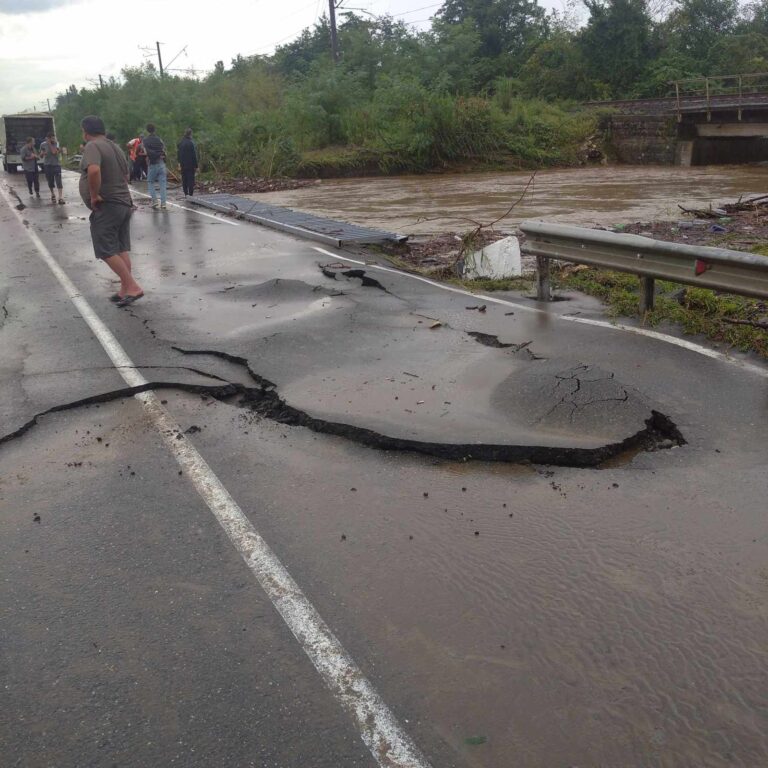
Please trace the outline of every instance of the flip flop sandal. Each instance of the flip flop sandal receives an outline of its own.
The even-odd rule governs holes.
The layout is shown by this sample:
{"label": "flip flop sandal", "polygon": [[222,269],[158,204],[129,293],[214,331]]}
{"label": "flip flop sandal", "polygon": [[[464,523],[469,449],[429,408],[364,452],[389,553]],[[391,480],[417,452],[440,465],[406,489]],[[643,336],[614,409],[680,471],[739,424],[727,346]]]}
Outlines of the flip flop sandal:
{"label": "flip flop sandal", "polygon": [[117,303],[123,300],[124,297],[121,296],[117,293],[116,293],[109,297],[110,302]]}
{"label": "flip flop sandal", "polygon": [[117,307],[123,308],[131,305],[144,296],[144,293],[136,295],[127,295],[117,302]]}

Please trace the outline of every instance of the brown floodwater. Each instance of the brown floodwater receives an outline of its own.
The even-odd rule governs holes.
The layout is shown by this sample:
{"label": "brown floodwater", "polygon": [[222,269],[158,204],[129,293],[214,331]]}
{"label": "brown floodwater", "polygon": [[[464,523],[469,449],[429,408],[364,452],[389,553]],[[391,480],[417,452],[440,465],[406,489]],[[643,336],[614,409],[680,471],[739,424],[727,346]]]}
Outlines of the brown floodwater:
{"label": "brown floodwater", "polygon": [[[768,192],[768,168],[758,165],[740,165],[687,168],[656,166],[595,167],[539,171],[523,200],[498,227],[509,228],[528,218],[539,218],[576,224],[601,225],[675,219],[682,215],[677,205],[701,207],[746,195]],[[325,180],[314,186],[294,190],[257,195],[260,200],[343,220],[405,234],[417,234],[461,230],[471,225],[471,221],[488,223],[503,215],[520,196],[532,174],[527,172],[468,173],[377,178]]]}

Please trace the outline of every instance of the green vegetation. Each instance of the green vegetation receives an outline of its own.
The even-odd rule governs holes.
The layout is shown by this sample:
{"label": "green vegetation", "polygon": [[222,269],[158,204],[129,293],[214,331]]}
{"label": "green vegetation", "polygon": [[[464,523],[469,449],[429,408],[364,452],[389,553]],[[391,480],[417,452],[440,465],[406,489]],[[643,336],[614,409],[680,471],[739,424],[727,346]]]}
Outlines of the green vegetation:
{"label": "green vegetation", "polygon": [[595,130],[598,115],[575,107],[575,100],[664,95],[672,79],[709,74],[768,71],[768,0],[744,6],[733,0],[673,0],[650,8],[646,0],[585,0],[586,16],[545,11],[533,0],[446,0],[436,13],[429,31],[418,31],[390,17],[363,18],[353,12],[342,12],[339,30],[341,61],[331,61],[328,22],[324,19],[270,56],[235,57],[228,68],[221,61],[205,78],[161,77],[151,65],[127,69],[100,88],[70,88],[57,98],[56,116],[60,134],[69,147],[80,144],[79,121],[86,114],[99,114],[123,144],[151,120],[171,145],[191,125],[202,150],[204,171],[255,176],[420,172],[428,169],[482,167],[528,168],[577,163],[583,141]]}
{"label": "green vegetation", "polygon": [[515,291],[523,293],[530,293],[534,287],[532,279],[521,277],[499,279],[481,278],[463,280],[454,278],[448,281],[474,293],[488,293],[498,291]]}
{"label": "green vegetation", "polygon": [[[654,310],[646,314],[644,321],[652,326],[667,322],[678,324],[686,334],[699,334],[742,351],[753,351],[768,358],[768,331],[753,326],[730,323],[726,320],[758,321],[766,315],[765,302],[662,281],[656,281],[657,293]],[[639,279],[633,275],[589,268],[574,270],[565,270],[556,276],[558,285],[578,290],[601,299],[608,305],[608,313],[612,316],[639,316]]]}

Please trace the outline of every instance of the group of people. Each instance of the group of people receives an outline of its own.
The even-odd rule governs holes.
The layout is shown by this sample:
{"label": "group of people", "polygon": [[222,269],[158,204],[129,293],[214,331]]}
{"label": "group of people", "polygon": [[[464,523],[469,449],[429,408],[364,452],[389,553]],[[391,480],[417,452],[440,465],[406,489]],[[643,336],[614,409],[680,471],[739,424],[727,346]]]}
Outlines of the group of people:
{"label": "group of people", "polygon": [[[131,163],[129,176],[131,181],[146,179],[147,181],[153,208],[166,209],[168,168],[166,164],[167,156],[165,142],[157,135],[155,124],[149,123],[146,127],[146,134],[142,133],[127,143]],[[196,146],[192,138],[192,128],[187,128],[177,147],[177,159],[181,177],[183,192],[185,197],[192,196],[194,192],[196,171],[198,166],[198,155]],[[157,197],[159,190],[159,204]]]}
{"label": "group of people", "polygon": [[[130,164],[123,151],[107,134],[103,120],[97,116],[87,116],[80,122],[85,143],[80,164],[81,175],[79,189],[82,200],[91,211],[90,218],[91,236],[96,257],[104,261],[120,280],[120,288],[109,299],[120,307],[129,306],[144,296],[143,290],[133,276],[130,255],[130,223],[133,210],[129,181],[139,180],[146,175],[153,208],[166,209],[167,181],[167,153],[165,144],[157,134],[155,124],[148,123],[145,132],[129,142]],[[198,166],[198,156],[191,129],[187,129],[177,147],[177,156],[185,197],[194,193],[195,174]],[[156,184],[159,189],[160,200],[158,204]]]}
{"label": "group of people", "polygon": [[[107,133],[103,119],[92,114],[81,121],[84,144],[81,149],[79,192],[84,203],[90,210],[90,232],[96,258],[102,260],[120,278],[120,288],[109,299],[120,307],[129,306],[144,296],[143,289],[133,276],[130,255],[130,224],[134,206],[128,182],[147,178],[153,209],[167,209],[167,146],[157,134],[153,123],[147,124],[145,133],[128,142],[130,162],[112,134]],[[38,163],[42,161],[52,200],[60,204],[64,204],[61,165],[61,151],[54,134],[50,132],[36,151],[34,138],[28,138],[21,152],[21,159],[30,195],[40,196]],[[191,129],[186,129],[177,146],[177,160],[181,174],[184,196],[191,196],[194,192],[198,155]]]}
{"label": "group of people", "polygon": [[61,149],[53,132],[49,133],[40,145],[39,152],[35,149],[35,137],[28,137],[20,153],[24,173],[30,196],[40,197],[39,167],[38,163],[42,159],[44,172],[51,196],[51,200],[54,205],[57,201],[56,190],[58,194],[58,204],[64,204],[63,193],[61,158]]}

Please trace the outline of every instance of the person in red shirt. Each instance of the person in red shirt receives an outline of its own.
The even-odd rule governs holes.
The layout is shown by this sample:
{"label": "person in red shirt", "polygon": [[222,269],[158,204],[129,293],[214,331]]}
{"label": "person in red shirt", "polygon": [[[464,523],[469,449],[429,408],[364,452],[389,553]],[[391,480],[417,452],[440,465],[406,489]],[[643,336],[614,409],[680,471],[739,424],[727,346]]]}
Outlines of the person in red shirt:
{"label": "person in red shirt", "polygon": [[143,145],[143,133],[138,136],[127,143],[131,162],[130,177],[131,181],[144,179],[147,175],[147,161],[146,152]]}

